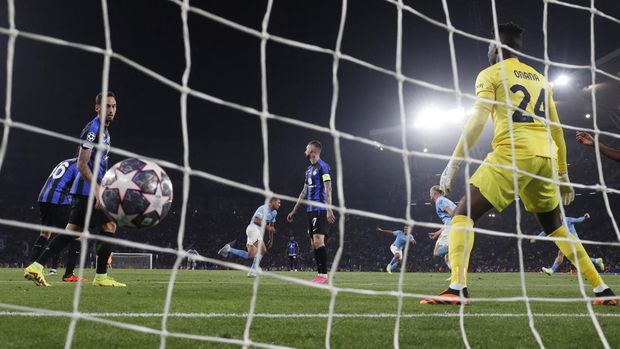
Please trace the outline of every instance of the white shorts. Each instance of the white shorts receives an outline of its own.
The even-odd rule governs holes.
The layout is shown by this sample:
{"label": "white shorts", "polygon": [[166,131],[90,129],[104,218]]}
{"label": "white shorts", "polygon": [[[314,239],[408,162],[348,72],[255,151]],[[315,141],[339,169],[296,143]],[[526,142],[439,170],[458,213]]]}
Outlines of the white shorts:
{"label": "white shorts", "polygon": [[401,256],[402,258],[402,249],[401,249],[394,245],[391,245],[390,248],[391,252],[395,255],[397,253],[399,253]]}
{"label": "white shorts", "polygon": [[258,240],[262,241],[261,232],[260,227],[254,224],[249,224],[246,229],[246,233],[247,239],[246,245],[254,245]]}
{"label": "white shorts", "polygon": [[445,227],[444,231],[441,233],[436,243],[437,246],[439,247],[448,246],[449,244],[449,231],[450,227]]}

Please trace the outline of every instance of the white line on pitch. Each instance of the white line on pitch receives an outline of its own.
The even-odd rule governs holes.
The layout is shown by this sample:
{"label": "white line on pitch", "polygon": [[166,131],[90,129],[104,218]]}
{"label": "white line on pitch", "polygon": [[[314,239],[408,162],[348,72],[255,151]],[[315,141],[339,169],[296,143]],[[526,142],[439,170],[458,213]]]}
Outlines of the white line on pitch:
{"label": "white line on pitch", "polygon": [[[221,313],[169,313],[168,317],[185,318],[245,318],[249,314]],[[94,317],[131,318],[155,318],[162,317],[163,313],[80,313],[85,315]],[[264,313],[260,314],[254,314],[254,317],[263,318],[327,318],[329,314],[323,314],[319,313],[313,314],[287,314]],[[358,314],[353,313],[349,314],[332,314],[336,318],[395,318],[396,314],[384,313],[376,313]],[[16,312],[2,311],[0,316],[16,316],[39,317],[63,317],[57,313],[35,312]],[[460,313],[420,313],[418,314],[402,314],[400,318],[414,318],[435,317],[458,318]],[[463,317],[526,317],[528,314],[514,313],[466,313]],[[533,315],[537,317],[591,317],[588,313],[538,313]],[[620,317],[620,314],[610,313],[597,313],[596,316],[601,317]]]}

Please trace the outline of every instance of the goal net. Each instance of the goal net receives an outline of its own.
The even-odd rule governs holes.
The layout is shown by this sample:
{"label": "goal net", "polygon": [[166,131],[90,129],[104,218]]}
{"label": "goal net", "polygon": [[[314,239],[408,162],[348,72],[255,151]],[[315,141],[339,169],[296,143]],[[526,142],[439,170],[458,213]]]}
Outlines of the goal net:
{"label": "goal net", "polygon": [[[476,246],[471,256],[470,288],[485,282],[485,271],[514,271],[516,275],[472,293],[471,305],[451,309],[419,308],[417,303],[446,287],[445,274],[407,273],[407,269],[431,272],[438,270],[426,234],[443,228],[427,195],[448,161],[477,97],[473,92],[476,74],[487,66],[486,47],[500,38],[489,33],[505,20],[523,21],[534,49],[521,52],[504,47],[554,81],[554,94],[568,145],[572,186],[577,192],[578,210],[560,207],[564,216],[591,213],[593,233],[581,237],[587,250],[608,256],[607,272],[620,269],[620,233],[614,213],[620,183],[618,166],[603,159],[600,141],[620,139],[618,106],[620,10],[615,2],[542,0],[516,5],[492,0],[471,2],[380,0],[365,2],[290,2],[269,0],[237,6],[184,0],[131,3],[103,0],[63,12],[76,15],[65,23],[54,22],[55,12],[41,11],[27,2],[0,1],[0,32],[6,39],[0,50],[5,65],[0,160],[0,177],[7,190],[22,190],[22,173],[45,167],[60,145],[75,152],[77,124],[84,124],[80,115],[91,106],[57,112],[53,99],[39,106],[37,97],[49,93],[58,99],[67,99],[89,86],[98,91],[114,90],[119,96],[119,119],[111,130],[113,162],[128,157],[151,159],[167,170],[174,182],[175,206],[160,226],[111,238],[84,231],[78,273],[84,276],[88,247],[98,240],[149,253],[113,253],[111,275],[116,268],[152,269],[154,262],[167,268],[164,281],[152,281],[159,291],[156,312],[92,312],[93,303],[113,298],[117,304],[132,292],[132,282],[152,282],[127,279],[128,293],[89,293],[89,283],[72,284],[71,301],[61,307],[26,298],[0,297],[0,314],[12,323],[23,323],[21,316],[62,318],[64,348],[79,346],[84,322],[101,332],[113,329],[129,336],[138,334],[162,348],[203,345],[270,348],[295,347],[403,346],[484,346],[493,326],[515,317],[520,327],[519,338],[511,338],[506,328],[494,344],[547,347],[582,329],[574,326],[564,335],[550,329],[550,320],[577,319],[585,331],[580,346],[620,346],[617,314],[592,307],[593,292],[579,272],[574,279],[560,279],[572,292],[558,294],[551,281],[536,282],[541,261],[550,264],[558,250],[536,246],[559,239],[538,236],[538,225],[524,211],[520,200],[501,213],[492,211],[475,226]],[[328,284],[311,283],[306,275],[277,272],[278,240],[265,257],[263,268],[239,297],[248,266],[216,255],[219,248],[234,237],[223,232],[242,229],[256,208],[274,196],[284,201],[276,227],[307,242],[305,216],[300,211],[295,224],[286,225],[286,213],[297,201],[302,182],[296,180],[305,169],[301,153],[312,138],[324,141],[323,158],[333,166],[333,210],[338,218],[326,243],[330,250]],[[34,235],[44,228],[58,235],[70,232],[36,224],[32,199],[0,197],[7,213],[0,215],[0,261],[4,266],[18,266],[25,230]],[[389,244],[375,235],[375,226],[412,227],[418,244],[404,246],[402,270],[389,281],[375,283],[373,274],[362,281],[339,270],[384,270]],[[466,152],[452,199],[471,198],[470,178],[490,150],[480,145]],[[180,268],[190,257],[208,268],[244,271],[214,282],[219,271],[185,271]],[[428,342],[428,323],[437,321],[454,342]],[[517,168],[513,161],[514,191],[519,192],[517,175],[527,175],[560,185],[557,175],[549,178]],[[574,144],[574,131],[589,131],[595,139],[593,150]],[[573,38],[575,58],[559,55],[557,45]],[[372,344],[377,330],[388,334],[388,343]],[[69,51],[56,66],[46,66],[45,61]],[[42,83],[30,74],[45,73],[53,82]],[[606,283],[620,290],[620,279],[610,275]],[[489,125],[478,144],[490,144]],[[305,302],[313,307],[307,312],[292,311]],[[200,256],[187,253],[188,245],[201,249]],[[573,91],[561,90],[567,79],[572,79]],[[201,287],[190,292],[182,287],[192,282]],[[539,119],[551,128],[547,110]],[[302,258],[312,268],[312,251]],[[276,298],[286,306],[272,305]],[[95,149],[102,156],[102,142]]]}

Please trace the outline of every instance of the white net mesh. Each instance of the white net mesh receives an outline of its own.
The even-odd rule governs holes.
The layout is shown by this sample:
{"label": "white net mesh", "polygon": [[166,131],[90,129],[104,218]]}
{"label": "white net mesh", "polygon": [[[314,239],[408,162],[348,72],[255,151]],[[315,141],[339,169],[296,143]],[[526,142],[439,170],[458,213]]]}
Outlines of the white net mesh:
{"label": "white net mesh", "polygon": [[[475,227],[475,233],[496,238],[517,239],[521,297],[472,298],[472,302],[525,302],[526,314],[487,314],[466,313],[463,304],[458,314],[402,314],[403,302],[416,301],[429,295],[404,292],[404,267],[399,276],[397,291],[379,291],[371,289],[339,287],[333,284],[333,276],[338,270],[345,247],[345,216],[358,216],[416,227],[441,229],[441,224],[414,220],[410,212],[413,179],[411,158],[449,160],[446,154],[408,149],[408,126],[404,88],[410,86],[453,95],[459,108],[463,107],[462,100],[476,101],[475,95],[461,91],[454,37],[459,36],[484,43],[497,42],[500,37],[489,39],[460,30],[452,24],[450,9],[446,0],[442,1],[446,22],[438,21],[399,1],[387,0],[397,11],[396,63],[393,71],[341,52],[347,19],[349,1],[342,0],[340,18],[334,48],[323,47],[271,34],[269,28],[274,0],[268,0],[259,31],[192,5],[189,0],[170,0],[179,7],[182,21],[185,66],[180,84],[112,49],[107,0],[101,0],[105,48],[69,41],[39,33],[19,31],[15,23],[15,1],[7,0],[8,27],[0,27],[0,32],[8,37],[6,56],[6,95],[3,122],[4,128],[0,152],[0,169],[4,163],[12,130],[26,131],[79,144],[80,139],[12,119],[11,108],[16,40],[30,40],[102,55],[103,59],[101,90],[108,91],[111,61],[119,62],[179,93],[183,152],[183,163],[175,163],[157,158],[157,154],[139,154],[113,146],[109,152],[119,156],[151,159],[163,167],[184,173],[181,194],[175,197],[182,202],[176,247],[164,247],[83,233],[82,252],[86,251],[90,240],[113,242],[120,246],[176,256],[169,278],[162,314],[136,313],[136,317],[161,317],[161,327],[156,329],[109,319],[115,314],[80,312],[82,283],[76,283],[72,313],[3,303],[0,307],[6,309],[3,315],[61,316],[71,318],[65,345],[72,348],[78,319],[160,336],[160,348],[166,348],[167,338],[181,338],[251,347],[277,348],[281,346],[253,341],[252,325],[255,318],[279,317],[279,314],[257,314],[255,309],[262,277],[271,277],[288,283],[328,290],[330,294],[328,314],[288,314],[292,317],[326,317],[325,347],[330,349],[334,319],[348,316],[335,311],[339,293],[345,293],[397,298],[397,313],[349,315],[395,319],[393,347],[401,346],[401,318],[454,316],[459,318],[461,336],[465,347],[471,347],[464,322],[467,317],[484,316],[526,316],[533,337],[541,348],[545,342],[538,331],[531,307],[531,302],[585,302],[588,313],[578,315],[589,317],[603,346],[610,348],[605,332],[597,319],[602,316],[613,317],[617,314],[595,314],[580,274],[578,278],[582,298],[530,297],[527,292],[522,241],[527,238],[551,241],[558,239],[526,236],[521,229],[521,208],[516,204],[516,233]],[[338,221],[339,243],[331,268],[329,285],[317,285],[301,279],[262,270],[254,281],[248,312],[241,314],[197,314],[170,313],[179,266],[188,256],[184,242],[191,178],[199,178],[228,187],[263,196],[266,204],[273,195],[289,202],[295,202],[297,197],[272,191],[270,184],[269,132],[268,123],[274,121],[333,137],[338,204],[332,208],[343,218]],[[191,167],[188,122],[188,96],[237,111],[259,120],[263,153],[263,182],[261,186],[253,186]],[[193,88],[189,84],[192,67],[192,49],[188,19],[190,12],[196,21],[211,21],[260,40],[261,109],[227,100]],[[270,111],[268,101],[267,43],[275,43],[295,49],[329,56],[332,60],[332,89],[328,127],[312,123],[291,116],[279,115]],[[399,125],[401,148],[337,129],[339,98],[339,71],[342,61],[394,79],[398,89]],[[546,77],[550,67],[590,71],[592,86],[596,85],[598,74],[619,83],[619,79],[614,73],[601,70],[596,66],[594,22],[599,19],[620,25],[620,20],[597,9],[593,0],[588,7],[560,1],[547,0],[543,2],[543,32],[545,41],[544,58],[517,52],[519,56],[544,64]],[[342,140],[379,148],[402,157],[406,202],[404,216],[394,216],[346,207]],[[403,19],[405,15],[416,17],[447,32],[454,88],[448,88],[403,74]],[[590,64],[580,65],[551,61],[547,50],[547,17],[550,4],[590,13]],[[168,331],[168,320],[172,317],[239,317],[247,319],[242,340]],[[606,212],[620,241],[620,233],[610,205],[609,194],[619,194],[619,190],[606,186],[599,146],[596,141],[597,184],[572,183],[575,188],[596,190],[602,193]],[[597,141],[601,135],[619,139],[620,135],[599,129],[595,87],[591,89],[593,129],[563,124],[565,130],[582,130],[593,132]],[[39,231],[43,226],[0,217],[1,225]],[[248,271],[248,267],[198,255],[199,261],[228,268]],[[482,162],[465,154],[465,176],[467,185],[471,167]],[[550,180],[518,169],[513,159],[514,184],[517,188],[517,174],[526,174],[544,181]],[[618,247],[620,242],[593,241],[584,239],[586,245]],[[493,26],[497,30],[498,22],[496,3],[492,1]],[[81,253],[80,268],[86,264],[86,253]],[[48,229],[55,233],[71,234],[61,229]],[[99,158],[103,149],[101,142],[97,147]],[[86,227],[92,213],[89,205]],[[406,266],[408,244],[404,252]],[[568,314],[547,314],[560,317]],[[543,117],[547,125],[553,124]]]}

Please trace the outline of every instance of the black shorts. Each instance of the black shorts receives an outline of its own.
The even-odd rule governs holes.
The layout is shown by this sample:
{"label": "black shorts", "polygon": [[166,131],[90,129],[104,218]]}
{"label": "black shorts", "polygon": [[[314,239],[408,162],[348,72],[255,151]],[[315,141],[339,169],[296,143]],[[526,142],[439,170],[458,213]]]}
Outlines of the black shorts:
{"label": "black shorts", "polygon": [[68,221],[70,210],[70,205],[60,205],[48,203],[39,202],[40,216],[40,221],[42,225],[54,227],[64,229],[66,226]]}
{"label": "black shorts", "polygon": [[[84,227],[87,208],[88,197],[80,195],[73,195],[72,200],[71,206],[71,210],[68,223],[76,225],[80,227]],[[114,221],[106,215],[102,210],[98,210],[94,208],[95,202],[93,199],[93,206],[89,227],[90,228],[98,227],[110,222]]]}
{"label": "black shorts", "polygon": [[308,222],[308,232],[310,236],[317,234],[328,236],[329,230],[327,219],[327,211],[322,210],[320,211],[313,211],[307,212]]}

